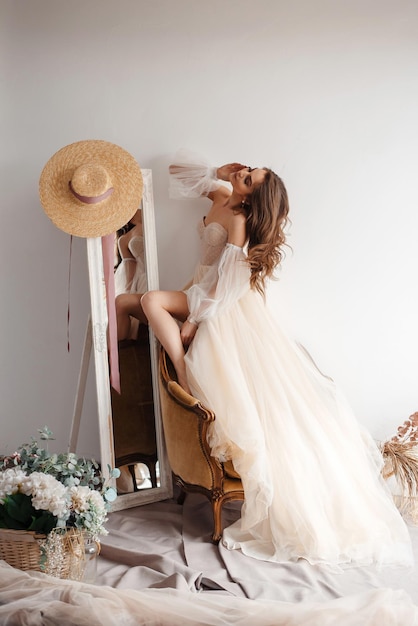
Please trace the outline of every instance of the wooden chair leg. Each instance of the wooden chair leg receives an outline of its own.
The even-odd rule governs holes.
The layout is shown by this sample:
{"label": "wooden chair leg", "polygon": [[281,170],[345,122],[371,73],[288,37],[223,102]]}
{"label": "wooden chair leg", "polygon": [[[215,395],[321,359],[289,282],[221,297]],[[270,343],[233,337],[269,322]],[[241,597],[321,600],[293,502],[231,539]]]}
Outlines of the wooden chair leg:
{"label": "wooden chair leg", "polygon": [[214,525],[214,530],[212,536],[212,541],[217,544],[220,540],[222,535],[222,499],[212,499],[212,506]]}
{"label": "wooden chair leg", "polygon": [[138,491],[137,481],[136,476],[135,469],[135,465],[131,464],[128,467],[130,473],[132,478],[133,484],[133,488],[134,492]]}

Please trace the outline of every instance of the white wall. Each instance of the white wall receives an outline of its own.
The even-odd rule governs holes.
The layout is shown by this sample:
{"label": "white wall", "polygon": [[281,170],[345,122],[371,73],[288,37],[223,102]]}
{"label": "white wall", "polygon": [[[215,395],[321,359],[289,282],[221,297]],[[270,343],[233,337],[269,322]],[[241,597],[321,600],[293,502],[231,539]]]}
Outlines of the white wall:
{"label": "white wall", "polygon": [[[360,419],[376,437],[384,437],[418,408],[417,375],[416,271],[418,104],[418,4],[410,0],[0,0],[1,128],[1,351],[1,451],[11,451],[46,423],[56,432],[57,448],[65,448],[68,438],[89,304],[85,239],[75,239],[72,254],[70,304],[70,353],[67,348],[69,236],[53,227],[39,205],[37,186],[42,167],[54,152],[71,142],[92,138],[110,140],[131,152],[143,168],[153,168],[161,282],[163,287],[179,287],[190,275],[196,253],[195,225],[206,205],[168,201],[166,167],[172,153],[182,145],[200,151],[218,164],[234,160],[273,167],[284,179],[290,192],[292,224],[290,240],[293,250],[284,263],[281,279],[271,290],[271,301],[323,369],[341,384]],[[94,380],[90,377],[84,413],[81,452],[98,454]]]}

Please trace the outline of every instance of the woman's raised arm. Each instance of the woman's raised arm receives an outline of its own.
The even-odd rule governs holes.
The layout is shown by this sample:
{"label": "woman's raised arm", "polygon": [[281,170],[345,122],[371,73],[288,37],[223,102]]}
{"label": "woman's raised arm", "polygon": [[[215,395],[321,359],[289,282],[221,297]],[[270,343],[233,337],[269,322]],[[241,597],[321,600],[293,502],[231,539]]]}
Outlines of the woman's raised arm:
{"label": "woman's raised arm", "polygon": [[201,196],[206,196],[213,200],[217,190],[225,194],[226,188],[218,181],[224,181],[229,182],[231,174],[246,166],[237,163],[233,163],[214,168],[206,159],[195,153],[182,149],[175,154],[172,164],[169,166],[170,180],[169,194],[171,198],[193,198]]}

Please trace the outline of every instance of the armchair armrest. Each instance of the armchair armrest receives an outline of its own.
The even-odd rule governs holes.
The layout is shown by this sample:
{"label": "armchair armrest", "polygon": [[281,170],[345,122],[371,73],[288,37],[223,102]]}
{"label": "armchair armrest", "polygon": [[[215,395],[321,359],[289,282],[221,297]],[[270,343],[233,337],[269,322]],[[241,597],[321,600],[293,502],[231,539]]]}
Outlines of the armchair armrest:
{"label": "armchair armrest", "polygon": [[202,419],[209,422],[215,419],[214,413],[202,405],[200,401],[193,396],[189,394],[174,380],[169,380],[167,383],[167,389],[169,393],[177,403],[195,412]]}

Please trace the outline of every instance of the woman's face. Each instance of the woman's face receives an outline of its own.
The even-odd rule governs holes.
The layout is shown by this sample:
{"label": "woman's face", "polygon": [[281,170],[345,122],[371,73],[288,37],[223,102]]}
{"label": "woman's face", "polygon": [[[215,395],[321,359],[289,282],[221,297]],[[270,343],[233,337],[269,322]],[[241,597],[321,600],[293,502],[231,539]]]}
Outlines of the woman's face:
{"label": "woman's face", "polygon": [[259,168],[253,168],[247,167],[232,174],[230,180],[234,191],[245,197],[251,195],[255,188],[259,186],[263,182],[266,175],[266,170]]}

